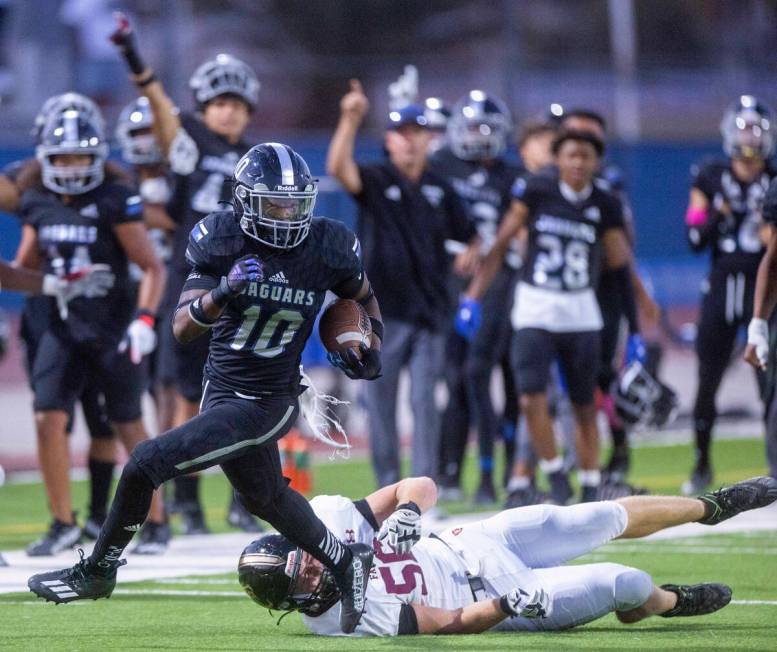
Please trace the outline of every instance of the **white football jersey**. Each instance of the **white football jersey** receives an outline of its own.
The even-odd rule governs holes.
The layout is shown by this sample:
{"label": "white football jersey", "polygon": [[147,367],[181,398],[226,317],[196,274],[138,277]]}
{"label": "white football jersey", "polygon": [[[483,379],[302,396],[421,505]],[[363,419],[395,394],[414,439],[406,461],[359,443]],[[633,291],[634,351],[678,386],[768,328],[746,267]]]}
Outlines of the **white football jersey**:
{"label": "white football jersey", "polygon": [[[442,540],[424,537],[406,554],[399,554],[386,544],[377,541],[375,531],[351,500],[340,496],[319,496],[310,501],[314,511],[334,534],[346,542],[359,542],[372,544],[376,552],[366,595],[366,609],[354,635],[369,636],[397,636],[402,604],[416,603],[446,609],[456,609],[474,602],[463,562]],[[303,616],[304,623],[313,633],[331,636],[343,635],[339,626],[340,603],[318,618]]]}

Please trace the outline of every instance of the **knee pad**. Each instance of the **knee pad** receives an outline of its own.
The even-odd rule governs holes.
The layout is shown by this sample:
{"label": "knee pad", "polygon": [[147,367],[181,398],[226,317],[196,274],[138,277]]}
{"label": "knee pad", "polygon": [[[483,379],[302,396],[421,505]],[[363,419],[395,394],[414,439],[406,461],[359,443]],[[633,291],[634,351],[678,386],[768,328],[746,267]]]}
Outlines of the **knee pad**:
{"label": "knee pad", "polygon": [[[149,486],[155,488],[153,482],[150,477],[142,467],[137,462],[131,455],[123,469],[122,478],[136,486],[141,485]],[[136,447],[135,451],[136,451],[147,442],[143,442]]]}
{"label": "knee pad", "polygon": [[652,593],[654,586],[651,576],[643,571],[634,568],[613,564],[614,577],[613,590],[615,607],[616,611],[626,611],[637,608],[644,604]]}

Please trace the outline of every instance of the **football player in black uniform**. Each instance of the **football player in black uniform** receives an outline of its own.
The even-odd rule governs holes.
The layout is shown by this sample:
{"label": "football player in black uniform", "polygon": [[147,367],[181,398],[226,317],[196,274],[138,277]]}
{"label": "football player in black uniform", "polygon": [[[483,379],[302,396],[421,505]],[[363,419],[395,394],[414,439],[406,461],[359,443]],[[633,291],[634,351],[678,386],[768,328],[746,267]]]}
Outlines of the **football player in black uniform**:
{"label": "football player in black uniform", "polygon": [[[608,268],[618,275],[618,287],[636,330],[636,312],[630,275],[631,251],[626,235],[620,202],[612,195],[598,188],[592,181],[604,149],[604,143],[589,132],[561,131],[554,141],[553,149],[559,169],[559,177],[539,176],[518,180],[513,189],[513,203],[500,228],[496,242],[461,302],[478,301],[498,271],[512,240],[524,226],[529,229],[527,253],[512,315],[514,371],[521,396],[521,405],[541,468],[549,477],[553,501],[565,504],[572,494],[561,456],[557,452],[546,394],[551,363],[557,357],[565,376],[578,427],[578,473],[584,501],[596,500],[600,478],[598,463],[598,432],[594,399],[602,323],[602,317],[595,295],[600,269]],[[525,489],[529,487],[530,479],[525,477]]]}
{"label": "football player in black uniform", "polygon": [[[99,379],[88,379],[79,398],[90,437],[88,456],[89,486],[90,491],[88,515],[81,533],[85,536],[94,538],[106,514],[116,455],[115,436],[106,412]],[[41,338],[48,329],[58,308],[48,296],[26,298],[22,315],[21,337],[25,345],[26,366],[32,388],[32,368]],[[102,132],[104,123],[100,110],[92,100],[78,93],[70,92],[49,97],[36,116],[32,133],[39,143],[42,129],[52,117],[68,110],[76,110]],[[0,203],[6,211],[18,214],[20,195],[32,185],[40,185],[40,163],[34,159],[16,161],[8,166],[0,177]],[[68,528],[54,527],[28,547],[28,553],[34,555],[54,553],[72,544],[77,534],[75,526]],[[110,180],[129,181],[115,164],[105,162],[105,177]],[[74,413],[70,412],[66,432],[71,433]],[[26,262],[17,257],[17,266]],[[64,307],[60,304],[60,312],[64,312]]]}
{"label": "football player in black uniform", "polygon": [[244,505],[332,570],[344,595],[340,623],[345,632],[353,631],[361,616],[372,557],[372,548],[358,544],[347,549],[316,517],[307,501],[287,484],[282,475],[277,442],[294,425],[301,393],[299,367],[302,352],[327,291],[362,302],[371,318],[373,333],[371,345],[335,359],[350,378],[374,379],[380,372],[380,344],[383,330],[378,305],[362,267],[359,242],[351,231],[337,221],[311,217],[318,187],[302,157],[285,145],[269,143],[253,147],[239,160],[234,172],[234,207],[215,212],[199,222],[191,232],[186,255],[192,268],[182,292],[174,322],[175,337],[185,342],[213,330],[205,372],[202,412],[187,423],[137,447],[124,469],[110,513],[92,554],[70,569],[36,575],[27,583],[35,594],[57,602],[111,596],[122,552],[146,516],[153,489],[175,476],[220,464]]}
{"label": "football player in black uniform", "polygon": [[[130,67],[132,80],[148,100],[153,117],[154,133],[174,175],[174,192],[169,207],[170,215],[178,225],[174,233],[167,288],[160,311],[169,326],[164,328],[159,359],[159,372],[163,380],[173,380],[178,391],[174,424],[179,425],[197,415],[202,397],[204,364],[208,354],[208,335],[187,343],[176,342],[169,327],[179,294],[189,270],[185,255],[188,235],[194,225],[209,213],[218,209],[219,203],[230,200],[228,179],[237,161],[252,145],[242,137],[257,101],[260,85],[252,69],[243,62],[228,54],[221,54],[199,66],[189,81],[197,107],[197,113],[178,112],[161,83],[141,59],[129,21],[120,15],[118,28],[111,37]],[[176,508],[182,512],[185,533],[194,534],[207,532],[199,497],[199,478],[195,474],[176,478]],[[228,523],[247,531],[257,531],[261,529],[255,518],[245,510],[233,494],[228,513]]]}
{"label": "football player in black uniform", "polygon": [[744,356],[746,361],[767,374],[767,380],[765,390],[762,394],[766,407],[766,452],[771,476],[777,479],[777,393],[775,385],[775,376],[777,365],[773,355],[776,348],[769,331],[769,320],[772,320],[772,337],[774,332],[775,307],[777,303],[777,180],[772,180],[765,198],[762,211],[762,219],[769,227],[765,253],[758,268],[754,293],[753,316],[748,327],[748,341]]}
{"label": "football player in black uniform", "polygon": [[[494,503],[496,498],[492,477],[494,440],[500,432],[500,426],[494,410],[490,389],[491,371],[507,353],[510,336],[509,314],[520,257],[512,251],[483,298],[482,324],[469,342],[452,327],[447,340],[446,375],[450,398],[442,419],[440,481],[444,498],[451,489],[459,489],[461,465],[467,438],[471,413],[474,417],[478,435],[480,480],[474,499],[477,504]],[[445,177],[467,208],[468,215],[476,226],[485,252],[494,244],[499,221],[509,207],[511,185],[523,171],[520,167],[509,163],[503,159],[512,125],[511,115],[502,101],[479,90],[472,90],[454,105],[447,129],[447,144],[430,158],[430,167],[436,173]],[[468,281],[454,265],[450,278],[454,303]],[[507,466],[511,465],[515,432],[514,422],[501,430],[505,434]],[[517,404],[517,395],[506,398],[507,403]]]}
{"label": "football player in black uniform", "polygon": [[[100,125],[74,108],[61,113],[52,115],[42,131],[36,155],[40,168],[40,180],[21,196],[19,211],[24,227],[18,257],[30,269],[39,269],[41,261],[47,273],[65,276],[95,263],[109,265],[117,282],[104,298],[78,298],[58,315],[53,315],[36,351],[32,375],[40,460],[49,503],[54,519],[50,532],[28,554],[53,554],[56,549],[72,546],[81,538],[71,508],[68,473],[66,426],[74,402],[90,379],[96,379],[103,394],[108,417],[128,451],[147,438],[141,419],[140,398],[144,382],[143,357],[154,348],[153,316],[164,281],[164,270],[152,251],[142,221],[142,200],[127,187],[104,179],[107,148]],[[128,294],[128,259],[139,265],[144,272],[134,317],[132,299]],[[166,527],[158,496],[145,535]]]}
{"label": "football player in black uniform", "polygon": [[[132,168],[144,206],[144,220],[157,255],[163,263],[169,265],[171,254],[171,234],[178,228],[167,212],[167,204],[172,196],[167,171],[161,151],[152,132],[153,120],[148,98],[140,96],[124,107],[119,116],[115,134],[121,149],[122,160]],[[150,388],[156,407],[158,432],[164,432],[174,426],[175,394],[172,373],[167,364],[166,373],[159,373],[158,357],[160,350],[158,346],[150,356]],[[170,327],[166,319],[158,319],[156,326],[158,342],[165,338]]]}
{"label": "football player in black uniform", "polygon": [[775,145],[774,121],[775,115],[770,108],[753,96],[743,94],[726,112],[721,123],[723,146],[729,160],[706,163],[695,170],[686,216],[689,242],[695,252],[711,250],[711,268],[704,285],[696,343],[699,364],[697,394],[693,412],[696,443],[696,462],[689,480],[682,486],[685,494],[702,491],[712,481],[713,473],[710,461],[710,446],[716,414],[716,394],[729,363],[739,328],[748,324],[751,319],[757,270],[764,250],[761,234],[761,207],[771,179],[776,174],[769,164]]}

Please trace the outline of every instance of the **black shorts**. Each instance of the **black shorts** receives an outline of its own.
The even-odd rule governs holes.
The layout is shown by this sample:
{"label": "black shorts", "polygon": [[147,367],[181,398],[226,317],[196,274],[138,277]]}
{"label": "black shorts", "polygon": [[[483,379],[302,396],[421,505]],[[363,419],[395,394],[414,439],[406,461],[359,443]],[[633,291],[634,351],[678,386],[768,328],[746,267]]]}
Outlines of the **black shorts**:
{"label": "black shorts", "polygon": [[210,334],[206,333],[186,344],[181,344],[175,339],[172,329],[172,323],[166,321],[159,330],[158,347],[156,361],[155,382],[163,386],[173,386],[188,402],[199,403],[202,397],[204,367],[209,352]]}
{"label": "black shorts", "polygon": [[599,331],[572,332],[558,333],[536,328],[523,328],[513,333],[512,354],[513,369],[520,394],[546,393],[550,379],[551,364],[558,359],[566,380],[570,400],[576,405],[586,405],[593,402],[600,359],[601,336]]}
{"label": "black shorts", "polygon": [[133,421],[141,417],[141,399],[146,383],[146,361],[136,366],[130,361],[128,352],[119,353],[115,346],[101,349],[75,343],[48,330],[41,339],[33,367],[32,380],[35,411],[61,410],[70,413],[88,383],[100,388],[104,396],[106,413],[110,421],[119,423]]}
{"label": "black shorts", "polygon": [[248,456],[277,455],[276,441],[285,435],[295,423],[299,412],[297,397],[286,396],[265,396],[253,399],[239,397],[234,391],[213,385],[209,380],[204,389],[200,414],[187,422],[136,448],[131,455],[157,486],[177,476],[206,469],[215,465],[240,466],[232,461]]}

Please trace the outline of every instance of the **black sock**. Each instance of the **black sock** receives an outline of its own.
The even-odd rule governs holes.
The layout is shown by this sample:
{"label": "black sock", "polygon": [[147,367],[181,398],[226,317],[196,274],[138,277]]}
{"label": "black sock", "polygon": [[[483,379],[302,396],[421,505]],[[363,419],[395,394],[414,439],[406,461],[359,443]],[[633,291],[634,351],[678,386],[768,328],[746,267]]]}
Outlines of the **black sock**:
{"label": "black sock", "polygon": [[625,429],[622,427],[611,427],[611,432],[612,442],[614,447],[620,447],[625,446],[627,434]]}
{"label": "black sock", "polygon": [[253,513],[268,522],[291,541],[311,555],[337,574],[342,574],[351,563],[352,553],[337,537],[333,535],[313,511],[308,501],[299,493],[287,486],[274,495],[272,502],[256,511],[249,501],[243,500],[244,505]]}
{"label": "black sock", "polygon": [[195,505],[200,506],[199,491],[200,478],[199,475],[185,475],[174,478],[175,493],[174,496],[176,504],[180,506],[190,506]]}
{"label": "black sock", "polygon": [[88,466],[90,478],[90,493],[89,516],[101,523],[105,518],[107,513],[107,507],[111,482],[113,477],[114,463],[97,460],[90,457],[88,461]]}
{"label": "black sock", "polygon": [[130,458],[121,476],[108,517],[102,527],[93,551],[88,560],[97,569],[108,573],[113,572],[124,550],[146,519],[150,506],[154,489],[154,485],[143,470]]}
{"label": "black sock", "polygon": [[695,430],[696,440],[696,463],[698,468],[707,468],[709,465],[709,452],[711,441],[712,428],[705,424],[700,427],[698,423]]}

